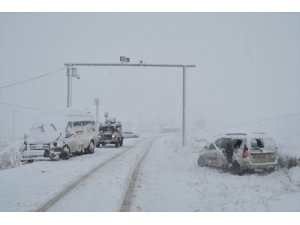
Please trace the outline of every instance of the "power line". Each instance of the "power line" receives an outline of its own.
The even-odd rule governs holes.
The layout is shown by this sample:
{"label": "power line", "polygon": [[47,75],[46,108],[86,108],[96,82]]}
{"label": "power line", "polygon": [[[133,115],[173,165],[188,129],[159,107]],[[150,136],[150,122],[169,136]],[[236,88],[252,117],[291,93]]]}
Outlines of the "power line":
{"label": "power line", "polygon": [[40,75],[29,79],[27,80],[22,81],[15,83],[0,87],[0,90],[3,89],[19,85],[29,82],[34,80],[39,79],[43,77],[48,76],[55,73],[60,71],[64,69],[65,69],[65,67],[61,67],[63,68],[60,68],[56,70]]}
{"label": "power line", "polygon": [[42,109],[29,106],[20,105],[12,104],[8,103],[0,102],[1,105],[6,105],[20,108],[24,108],[34,110],[42,111],[46,111],[48,110],[44,110]]}

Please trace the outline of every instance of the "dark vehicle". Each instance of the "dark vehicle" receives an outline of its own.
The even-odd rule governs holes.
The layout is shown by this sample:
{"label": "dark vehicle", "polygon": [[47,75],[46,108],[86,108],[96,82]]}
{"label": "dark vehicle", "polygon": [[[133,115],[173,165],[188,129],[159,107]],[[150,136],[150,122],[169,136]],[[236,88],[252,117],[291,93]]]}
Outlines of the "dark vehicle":
{"label": "dark vehicle", "polygon": [[116,148],[123,145],[123,138],[122,131],[122,127],[121,123],[117,121],[117,123],[115,119],[109,119],[105,124],[101,124],[99,130],[98,141],[96,146],[99,147],[101,146],[99,145],[105,146],[108,144],[114,144]]}

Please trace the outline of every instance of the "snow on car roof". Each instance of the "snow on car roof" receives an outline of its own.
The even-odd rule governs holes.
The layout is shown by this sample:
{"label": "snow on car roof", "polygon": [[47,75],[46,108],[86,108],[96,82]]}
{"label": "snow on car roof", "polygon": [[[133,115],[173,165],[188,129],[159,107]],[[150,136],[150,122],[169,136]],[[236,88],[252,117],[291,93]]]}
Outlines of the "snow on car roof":
{"label": "snow on car roof", "polygon": [[260,138],[264,137],[265,138],[270,136],[267,136],[265,132],[237,132],[235,133],[226,133],[222,136],[226,136],[232,138]]}

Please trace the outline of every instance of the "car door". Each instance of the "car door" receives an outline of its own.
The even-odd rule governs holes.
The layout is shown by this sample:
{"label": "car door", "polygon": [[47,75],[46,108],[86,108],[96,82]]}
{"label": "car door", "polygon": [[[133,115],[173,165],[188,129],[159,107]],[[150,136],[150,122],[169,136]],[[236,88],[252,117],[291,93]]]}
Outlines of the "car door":
{"label": "car door", "polygon": [[[215,141],[216,149],[214,153],[214,160],[213,162],[216,167],[222,167],[226,165],[227,165],[227,161],[226,157],[224,153],[225,150],[223,144],[224,146],[225,141],[224,138],[220,138]],[[226,141],[228,142],[227,138]]]}
{"label": "car door", "polygon": [[76,152],[78,148],[78,144],[77,143],[75,130],[73,128],[73,123],[71,122],[69,122],[66,129],[66,143],[69,147],[70,148],[70,152]]}
{"label": "car door", "polygon": [[204,155],[203,153],[204,158],[203,156],[206,165],[215,167],[217,166],[218,150],[217,146],[216,146],[215,142],[212,142],[206,149]]}

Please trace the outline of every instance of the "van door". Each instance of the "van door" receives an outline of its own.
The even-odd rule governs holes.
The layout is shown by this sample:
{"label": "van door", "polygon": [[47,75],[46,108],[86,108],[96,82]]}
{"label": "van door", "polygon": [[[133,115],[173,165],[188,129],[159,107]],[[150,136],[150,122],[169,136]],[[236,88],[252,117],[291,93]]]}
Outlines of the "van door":
{"label": "van door", "polygon": [[73,123],[71,122],[69,122],[67,126],[66,133],[66,143],[69,147],[70,148],[70,152],[76,152],[78,148],[78,144],[77,143],[75,130],[73,128]]}

